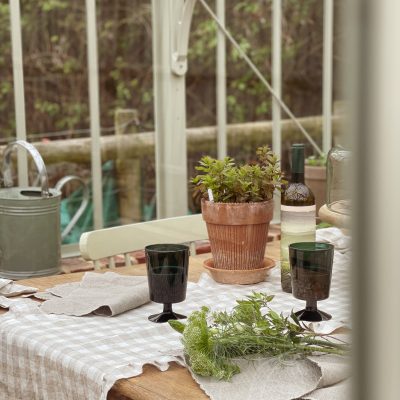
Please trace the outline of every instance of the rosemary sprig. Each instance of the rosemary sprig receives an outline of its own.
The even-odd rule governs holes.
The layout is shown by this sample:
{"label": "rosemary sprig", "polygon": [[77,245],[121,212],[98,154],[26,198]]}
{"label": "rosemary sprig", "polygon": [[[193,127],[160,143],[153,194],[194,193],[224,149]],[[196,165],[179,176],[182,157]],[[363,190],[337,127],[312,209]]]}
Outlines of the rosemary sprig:
{"label": "rosemary sprig", "polygon": [[188,364],[195,373],[204,376],[212,376],[218,379],[228,380],[235,374],[241,371],[235,363],[235,359],[240,358],[251,359],[255,357],[276,356],[305,355],[313,353],[322,353],[344,355],[349,352],[349,345],[342,342],[334,342],[327,337],[318,335],[304,327],[293,313],[289,316],[277,313],[268,306],[274,296],[254,292],[242,300],[237,300],[237,304],[231,312],[211,312],[206,306],[192,313],[185,324],[179,321],[169,321],[170,325],[177,331],[181,333]]}

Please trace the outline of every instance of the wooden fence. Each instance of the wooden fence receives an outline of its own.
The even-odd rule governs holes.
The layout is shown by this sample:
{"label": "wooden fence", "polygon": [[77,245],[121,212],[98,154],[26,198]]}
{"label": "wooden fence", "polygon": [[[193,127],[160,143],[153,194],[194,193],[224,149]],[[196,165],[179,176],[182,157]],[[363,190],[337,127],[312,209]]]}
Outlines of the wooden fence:
{"label": "wooden fence", "polygon": [[[111,160],[115,160],[119,198],[119,210],[122,223],[126,223],[143,220],[142,209],[143,196],[141,183],[142,179],[142,159],[154,157],[154,132],[136,133],[125,122],[135,115],[126,110],[116,115],[116,135],[105,136],[101,137],[101,151],[102,163]],[[33,143],[41,154],[48,168],[53,164],[67,162],[81,164],[86,166],[90,165],[90,138],[79,138]],[[254,149],[260,145],[272,143],[272,122],[267,121],[227,125],[228,145],[228,154],[234,154],[239,149]],[[198,160],[199,154],[216,154],[216,147],[217,127],[211,126],[187,129],[187,146],[189,159],[194,157]],[[282,120],[282,150],[287,152],[290,143],[297,141],[305,142],[304,138],[291,120]],[[320,115],[311,117],[299,118],[302,125],[317,142],[321,143],[322,119]],[[334,143],[339,134],[341,117],[333,117],[333,133]],[[0,146],[0,156],[1,156],[5,146]],[[123,125],[127,129],[120,129]]]}

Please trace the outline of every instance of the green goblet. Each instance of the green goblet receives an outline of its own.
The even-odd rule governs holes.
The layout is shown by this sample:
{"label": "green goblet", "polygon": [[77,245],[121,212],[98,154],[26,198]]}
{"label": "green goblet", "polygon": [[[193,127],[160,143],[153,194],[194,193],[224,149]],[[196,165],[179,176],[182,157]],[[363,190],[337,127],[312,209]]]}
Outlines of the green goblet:
{"label": "green goblet", "polygon": [[145,246],[145,251],[150,298],[153,302],[164,304],[163,312],[147,317],[152,322],[162,323],[172,319],[179,319],[186,318],[186,316],[176,313],[172,309],[172,304],[181,302],[185,300],[186,296],[188,272],[189,252],[189,247],[185,245],[175,244],[157,244]]}
{"label": "green goblet", "polygon": [[327,299],[329,296],[331,281],[334,250],[334,245],[321,242],[297,242],[289,245],[289,255],[291,270],[292,288],[292,292],[295,298],[306,301],[306,308],[295,313],[300,320],[311,321],[321,321],[331,319],[331,315],[317,309],[317,301]]}

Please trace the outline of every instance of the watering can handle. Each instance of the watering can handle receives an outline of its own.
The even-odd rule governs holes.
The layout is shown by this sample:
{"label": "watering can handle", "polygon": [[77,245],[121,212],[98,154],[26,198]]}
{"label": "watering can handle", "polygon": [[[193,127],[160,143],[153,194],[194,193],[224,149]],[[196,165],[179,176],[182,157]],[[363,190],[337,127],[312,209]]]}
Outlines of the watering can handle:
{"label": "watering can handle", "polygon": [[61,192],[63,187],[72,180],[79,181],[83,189],[83,197],[80,206],[70,221],[61,234],[61,238],[64,239],[68,235],[79,219],[85,210],[89,203],[90,198],[90,194],[89,189],[87,185],[84,180],[77,176],[69,175],[59,180],[55,186],[55,189]]}
{"label": "watering can handle", "polygon": [[36,148],[31,144],[22,140],[18,140],[9,144],[4,151],[3,158],[3,171],[4,187],[12,187],[13,183],[11,167],[11,154],[14,149],[18,146],[25,148],[30,154],[35,162],[40,180],[41,186],[41,191],[42,197],[46,197],[46,198],[50,196],[49,190],[48,177],[45,165],[43,160],[40,154]]}

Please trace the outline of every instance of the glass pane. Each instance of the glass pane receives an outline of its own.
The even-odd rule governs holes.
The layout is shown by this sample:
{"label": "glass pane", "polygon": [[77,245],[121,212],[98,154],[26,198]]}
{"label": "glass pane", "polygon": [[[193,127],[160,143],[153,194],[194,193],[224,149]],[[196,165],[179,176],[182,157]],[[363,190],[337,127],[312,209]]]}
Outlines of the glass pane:
{"label": "glass pane", "polygon": [[[85,3],[77,0],[55,2],[22,0],[21,5],[22,32],[27,134],[28,141],[36,145],[46,164],[50,187],[54,188],[59,180],[68,175],[74,175],[82,178],[89,187],[91,182],[90,132],[89,125],[86,38],[86,26]],[[61,229],[65,228],[78,208],[82,198],[82,187],[76,182],[71,182],[65,186],[60,207]],[[93,228],[92,204],[90,204],[70,233],[63,239],[63,243],[77,243],[81,233]],[[36,172],[32,164],[30,164],[29,173],[32,184],[38,184],[35,180]]]}
{"label": "glass pane", "polygon": [[115,179],[111,190],[115,193],[110,206],[104,205],[113,215],[105,214],[105,225],[116,224],[124,224],[152,219],[156,217],[155,184],[155,170],[153,96],[151,1],[136,0],[113,2],[102,0],[97,2],[98,8],[98,22],[101,112],[102,135],[113,150],[110,153],[106,152],[106,158]]}
{"label": "glass pane", "polygon": [[[309,0],[302,2],[288,0],[282,2],[282,91],[284,100],[297,117],[320,116],[322,112],[322,56],[323,34],[323,2],[316,0]],[[272,117],[272,99],[267,89],[240,56],[237,50],[227,41],[227,94],[228,132],[241,131],[228,141],[228,154],[240,162],[250,162],[254,160],[256,147],[266,144],[272,145],[272,131],[270,121]],[[187,77],[187,95],[188,127],[216,125],[216,25],[202,7],[196,7],[191,30],[189,69]],[[226,26],[233,36],[267,80],[271,83],[271,55],[272,3],[258,0],[226,2]],[[282,140],[282,162],[284,170],[289,171],[288,153],[293,141],[299,141],[307,144],[307,153],[312,154],[312,148],[299,130],[294,127],[283,131]],[[192,159],[198,160],[202,154],[216,155],[216,142],[204,144],[193,153],[189,152],[189,173],[194,173]],[[309,131],[318,136],[317,143],[321,143],[321,125],[321,119],[315,123],[311,121],[306,122]],[[282,119],[289,118],[282,112]],[[211,1],[210,6],[216,5]]]}
{"label": "glass pane", "polygon": [[[102,144],[103,200],[103,214],[105,227],[155,218],[154,144],[143,148],[136,146],[141,136],[133,137],[132,133],[151,132],[154,128],[153,118],[151,16],[151,1],[97,2],[97,19],[99,62],[99,76]],[[90,130],[87,65],[86,14],[85,3],[79,0],[54,2],[22,0],[21,7],[27,129],[28,140],[36,144],[46,163],[51,188],[62,177],[72,174],[81,177],[90,188],[92,174],[91,169]],[[3,69],[0,104],[7,112],[2,114],[2,141],[9,141],[9,134],[15,137],[12,86],[8,92],[7,81],[12,85],[12,71],[8,5],[4,4],[0,11],[3,22],[3,53],[0,61]],[[64,198],[61,204],[61,223],[64,228],[80,204],[82,197],[82,187],[75,182],[68,184],[63,191]],[[64,239],[62,243],[76,243],[81,233],[93,229],[93,203],[91,198],[90,204],[69,235]],[[122,145],[116,138],[120,135],[127,136],[129,140]],[[30,167],[31,182],[35,183],[35,169]],[[151,133],[143,133],[147,138]]]}
{"label": "glass pane", "polygon": [[[156,218],[154,137],[151,5],[151,0],[126,0],[115,2],[97,0],[97,13],[103,177],[104,222],[107,227]],[[43,151],[52,186],[62,177],[71,173],[80,176],[89,184],[91,179],[90,138],[87,62],[86,15],[85,3],[79,0],[61,0],[57,2],[22,0],[23,46],[27,127],[28,139]],[[298,117],[321,116],[323,2],[316,0],[302,1],[284,0],[282,14],[283,98]],[[189,68],[186,78],[186,94],[188,137],[188,178],[195,175],[195,167],[202,155],[217,156],[216,140],[209,134],[215,132],[216,116],[216,26],[199,2],[195,8],[189,41]],[[254,160],[256,147],[271,143],[271,95],[227,40],[227,90],[228,132],[236,132],[228,142],[228,154],[241,163]],[[271,31],[272,3],[259,0],[226,2],[226,26],[267,79],[271,82]],[[3,79],[0,85],[1,139],[3,143],[15,136],[8,1],[1,1],[0,6],[2,45],[0,64]],[[288,150],[294,141],[307,142],[296,128],[283,133],[283,169],[289,171]],[[199,200],[192,197],[191,188],[188,183],[189,212],[199,212]],[[310,128],[321,143],[321,124]],[[66,196],[73,197],[79,189],[73,186],[67,190]],[[196,136],[205,138],[193,143],[191,129],[195,129]],[[90,221],[81,226],[81,231],[92,229]],[[335,21],[335,36],[341,35]],[[307,155],[313,152],[311,146],[307,144]],[[209,1],[210,6],[215,10],[215,1]]]}

